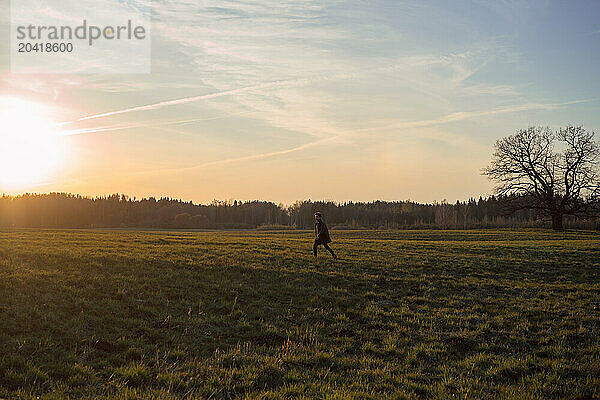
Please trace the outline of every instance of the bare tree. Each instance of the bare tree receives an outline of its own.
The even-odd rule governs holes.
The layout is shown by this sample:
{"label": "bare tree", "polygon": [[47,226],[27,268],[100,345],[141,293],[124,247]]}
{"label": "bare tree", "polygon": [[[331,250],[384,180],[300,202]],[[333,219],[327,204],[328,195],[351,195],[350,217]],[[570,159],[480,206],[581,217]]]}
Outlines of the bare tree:
{"label": "bare tree", "polygon": [[495,143],[493,156],[490,165],[482,171],[484,175],[496,182],[495,193],[507,197],[510,211],[515,211],[519,209],[537,209],[543,217],[551,218],[553,230],[563,230],[563,215],[590,216],[598,213],[598,201],[600,193],[600,180],[599,165],[600,149],[598,143],[594,141],[594,132],[588,132],[581,126],[568,126],[553,132],[550,128],[532,127],[518,131],[513,135],[500,139]]}

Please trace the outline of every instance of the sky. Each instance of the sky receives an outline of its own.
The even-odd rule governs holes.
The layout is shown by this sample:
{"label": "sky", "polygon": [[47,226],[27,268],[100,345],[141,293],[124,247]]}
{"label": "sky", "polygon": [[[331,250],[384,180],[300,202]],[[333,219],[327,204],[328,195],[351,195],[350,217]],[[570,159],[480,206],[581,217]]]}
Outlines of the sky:
{"label": "sky", "polygon": [[[582,123],[587,129],[600,131],[600,1],[403,1],[399,0],[345,1],[278,0],[274,1],[152,1],[151,74],[30,74],[10,73],[9,13],[1,12],[3,44],[0,54],[0,106],[6,111],[0,126],[0,189],[0,193],[68,192],[91,196],[124,193],[133,197],[164,196],[205,203],[214,199],[269,200],[290,205],[297,200],[371,201],[376,200],[453,201],[489,195],[493,186],[480,172],[489,162],[494,141],[531,125],[557,127]],[[61,132],[59,142],[47,143],[36,135],[37,151],[16,151],[7,132],[13,129],[37,129],[43,123]]]}

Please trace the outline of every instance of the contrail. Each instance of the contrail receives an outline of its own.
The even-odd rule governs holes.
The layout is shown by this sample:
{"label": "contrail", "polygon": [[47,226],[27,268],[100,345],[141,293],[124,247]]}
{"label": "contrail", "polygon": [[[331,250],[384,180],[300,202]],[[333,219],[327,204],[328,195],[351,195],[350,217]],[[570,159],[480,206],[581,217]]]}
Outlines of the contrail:
{"label": "contrail", "polygon": [[[241,157],[219,160],[191,166],[178,168],[170,168],[155,170],[146,170],[128,173],[127,176],[133,176],[146,175],[150,173],[154,175],[162,173],[179,172],[198,169],[215,165],[225,164],[234,162],[266,158],[287,154],[303,150],[330,141],[340,138],[337,136],[333,136],[322,139],[295,147],[279,151],[264,153]],[[101,175],[87,176],[85,179],[88,183],[90,179],[100,178],[104,178],[108,175]],[[70,183],[79,182],[83,181],[80,179],[74,179],[68,182]]]}
{"label": "contrail", "polygon": [[193,170],[211,166],[243,161],[245,161],[266,158],[283,155],[299,151],[325,143],[339,138],[338,135],[318,140],[295,147],[283,150],[240,157],[226,159],[213,161],[187,167],[162,169],[157,171],[151,171],[154,173],[158,172],[160,173],[179,172]]}
{"label": "contrail", "polygon": [[429,126],[445,124],[483,116],[532,110],[551,110],[563,106],[588,102],[593,101],[593,99],[584,99],[558,103],[530,103],[499,108],[486,111],[467,111],[451,113],[436,119],[402,122],[382,126],[365,128],[355,130],[354,132],[388,129],[401,129],[425,127]]}
{"label": "contrail", "polygon": [[57,123],[58,127],[76,122],[105,117],[109,116],[138,111],[151,110],[167,106],[175,105],[232,95],[272,87],[283,85],[298,84],[305,84],[318,81],[327,81],[337,79],[352,79],[359,78],[360,74],[349,73],[344,74],[339,74],[309,78],[300,78],[275,81],[214,93],[171,100],[163,101],[157,103],[134,107],[81,117],[72,121],[68,121]]}
{"label": "contrail", "polygon": [[288,80],[276,81],[267,83],[244,87],[236,89],[197,96],[183,98],[159,102],[157,103],[134,107],[87,116],[81,117],[73,121],[68,121],[59,123],[56,125],[67,125],[76,122],[99,118],[132,112],[157,109],[162,107],[183,104],[203,100],[238,94],[250,91],[272,87],[297,82],[303,82],[302,78],[295,80]]}
{"label": "contrail", "polygon": [[[230,116],[230,115],[226,116],[220,116],[216,117],[192,119],[160,122],[148,124],[139,123],[135,124],[110,125],[91,128],[86,128],[62,131],[61,134],[64,136],[99,133],[135,128],[150,128],[171,125],[181,125],[214,120],[226,118]],[[231,115],[239,115],[244,113],[236,113]]]}

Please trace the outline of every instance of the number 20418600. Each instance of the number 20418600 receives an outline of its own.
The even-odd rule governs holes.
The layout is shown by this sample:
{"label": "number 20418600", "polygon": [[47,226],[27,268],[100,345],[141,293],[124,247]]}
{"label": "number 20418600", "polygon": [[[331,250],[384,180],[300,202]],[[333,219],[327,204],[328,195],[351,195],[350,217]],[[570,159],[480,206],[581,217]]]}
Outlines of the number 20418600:
{"label": "number 20418600", "polygon": [[25,52],[73,52],[73,43],[28,43],[22,42],[18,44],[18,52],[22,53]]}

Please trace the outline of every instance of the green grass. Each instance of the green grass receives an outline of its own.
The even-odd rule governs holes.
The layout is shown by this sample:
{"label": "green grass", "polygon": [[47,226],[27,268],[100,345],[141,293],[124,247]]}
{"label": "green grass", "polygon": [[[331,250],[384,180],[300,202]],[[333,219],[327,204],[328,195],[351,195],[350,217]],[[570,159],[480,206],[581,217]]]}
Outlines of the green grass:
{"label": "green grass", "polygon": [[0,230],[0,398],[62,399],[67,398],[165,399],[176,398],[387,398],[408,399],[425,398],[534,399],[600,397],[600,234],[591,232],[506,231],[361,231],[333,232],[333,247],[343,260],[334,262],[322,248],[318,264],[312,262],[310,232],[155,232],[76,230]]}

